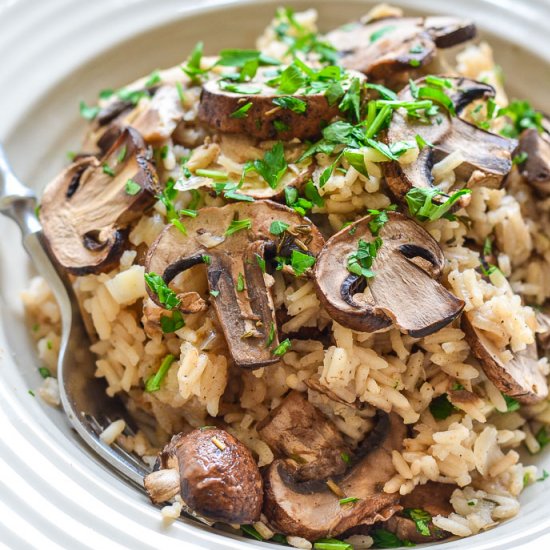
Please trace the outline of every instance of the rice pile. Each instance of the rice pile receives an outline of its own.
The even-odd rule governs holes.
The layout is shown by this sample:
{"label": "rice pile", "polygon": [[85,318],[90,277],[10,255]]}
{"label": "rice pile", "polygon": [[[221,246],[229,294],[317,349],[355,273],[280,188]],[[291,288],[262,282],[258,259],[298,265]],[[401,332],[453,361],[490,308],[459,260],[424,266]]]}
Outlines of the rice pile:
{"label": "rice pile", "polygon": [[[91,348],[97,356],[95,376],[106,379],[108,395],[126,394],[130,411],[153,416],[156,430],[133,437],[121,435],[118,440],[130,450],[150,458],[171,434],[207,424],[210,417],[222,418],[230,432],[251,448],[261,467],[273,461],[273,453],[256,432],[256,424],[275,408],[290,389],[308,393],[309,400],[329,416],[351,444],[358,444],[371,428],[375,408],[398,413],[413,429],[401,452],[392,453],[397,474],[384,486],[384,492],[406,494],[429,480],[458,485],[451,499],[455,514],[434,518],[435,525],[458,536],[472,535],[518,513],[518,497],[525,486],[540,476],[534,466],[522,466],[518,452],[523,445],[533,454],[541,449],[533,434],[550,423],[549,402],[508,412],[505,397],[486,379],[457,322],[418,340],[392,329],[376,334],[355,332],[334,323],[320,305],[311,282],[274,273],[272,291],[276,308],[287,310],[287,319],[279,328],[283,338],[290,336],[293,348],[276,364],[253,372],[231,367],[225,341],[213,309],[186,316],[184,327],[171,334],[163,334],[153,322],[161,310],[148,299],[136,250],[150,245],[166,224],[164,207],[160,202],[133,227],[119,268],[109,273],[75,278],[74,286],[95,340]],[[524,304],[541,305],[550,297],[550,200],[540,201],[515,170],[506,189],[474,188],[470,204],[458,214],[470,217],[471,224],[441,219],[423,226],[441,244],[446,260],[443,283],[465,303],[475,325],[497,346],[503,362],[534,342],[537,325],[534,308]],[[334,232],[369,209],[385,208],[392,202],[385,189],[379,164],[384,158],[375,150],[366,150],[367,178],[341,160],[344,171],[336,170],[321,191],[326,204],[312,212],[325,214]],[[190,156],[187,167],[221,169],[240,177],[245,161],[263,156],[263,150],[250,146],[244,159],[223,155],[217,143],[203,141],[199,131],[190,129],[178,145],[167,139],[168,152],[160,170],[162,181],[181,175],[180,159]],[[55,375],[60,329],[59,313],[52,295],[42,279],[36,277],[23,297],[29,316],[36,321],[34,329],[40,361]],[[498,88],[497,102],[507,103],[488,44],[467,47],[459,56],[457,72],[473,78],[487,80]],[[496,262],[501,271],[485,281],[478,272],[479,252],[471,244],[481,245],[491,235],[499,252]],[[433,168],[437,184],[444,191],[457,183],[454,170],[462,160],[458,151]],[[176,279],[176,289],[207,290],[204,266],[198,266]],[[142,386],[169,353],[175,358],[158,392],[145,392]],[[433,400],[449,391],[455,412],[443,420],[436,420],[428,409]],[[269,27],[257,43],[270,56],[282,57],[285,50]],[[314,339],[292,339],[292,335],[305,328],[329,330],[331,346]],[[185,116],[191,122],[196,114],[197,92],[187,81]],[[309,378],[326,386],[339,401],[307,388]],[[336,158],[319,153],[313,180]],[[315,30],[315,11],[296,14],[301,24]],[[188,207],[191,197],[189,189],[178,192],[176,208]],[[200,205],[223,205],[223,200],[203,193]],[[452,392],[458,388],[471,393],[471,399],[453,401]],[[399,160],[413,163],[419,150],[411,150]],[[289,162],[291,174],[299,174],[303,167]],[[540,359],[540,370],[548,375],[547,359]],[[260,184],[251,175],[245,184],[251,188]],[[363,537],[356,548],[370,546],[369,537]]]}

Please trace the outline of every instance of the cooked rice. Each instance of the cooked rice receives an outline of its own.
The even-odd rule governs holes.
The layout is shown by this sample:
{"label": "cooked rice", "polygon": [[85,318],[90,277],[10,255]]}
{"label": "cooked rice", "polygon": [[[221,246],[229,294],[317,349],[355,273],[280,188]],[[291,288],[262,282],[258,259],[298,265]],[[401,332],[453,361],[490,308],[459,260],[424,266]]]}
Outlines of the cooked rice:
{"label": "cooked rice", "polygon": [[[131,248],[124,253],[119,267],[109,273],[75,278],[74,286],[88,323],[97,337],[91,348],[97,356],[96,376],[106,380],[108,395],[126,394],[130,411],[152,416],[155,427],[131,437],[122,435],[126,423],[116,420],[100,436],[109,445],[118,439],[127,449],[150,459],[171,434],[207,424],[210,417],[222,417],[230,432],[252,449],[261,467],[272,462],[274,455],[255,428],[291,389],[307,393],[309,400],[332,419],[351,445],[356,445],[372,427],[375,408],[399,414],[414,433],[391,457],[397,474],[383,487],[386,492],[405,494],[430,480],[458,485],[451,499],[455,514],[434,517],[435,526],[459,536],[472,535],[518,513],[522,487],[538,477],[535,467],[522,465],[517,450],[524,445],[533,454],[541,449],[533,434],[550,423],[549,401],[508,413],[505,399],[484,374],[456,322],[425,338],[415,339],[394,329],[375,334],[359,333],[333,323],[320,304],[311,281],[287,280],[281,272],[274,273],[272,290],[275,307],[287,309],[288,318],[279,330],[291,338],[293,347],[278,363],[252,373],[229,365],[227,347],[215,315],[211,310],[186,316],[185,328],[165,335],[151,321],[158,312],[146,294],[142,267],[138,262],[136,247],[150,246],[166,224],[164,206],[158,202],[154,210],[141,218],[132,228],[129,238]],[[550,297],[550,201],[536,200],[517,172],[513,172],[506,189],[473,188],[470,204],[460,213],[469,216],[472,226],[444,219],[423,225],[441,245],[447,260],[443,283],[463,301],[475,327],[495,343],[504,362],[534,342],[537,325],[534,309],[524,304],[541,304]],[[382,184],[381,154],[368,148],[363,152],[369,176],[365,177],[341,160],[345,174],[336,170],[321,191],[326,206],[314,208],[313,212],[326,214],[333,231],[372,208],[388,207],[391,201]],[[53,296],[42,279],[37,276],[22,297],[28,312],[38,327],[34,332],[41,362],[55,375],[61,321]],[[241,161],[222,153],[216,142],[193,148],[176,146],[168,139],[169,153],[160,172],[163,179],[178,175],[180,159],[191,152],[187,167],[217,169],[241,175],[245,160],[261,157],[264,152],[252,147]],[[497,102],[507,102],[488,44],[467,47],[458,57],[458,72],[473,78],[487,78],[498,90]],[[428,409],[433,399],[449,391],[456,383],[477,396],[473,403],[456,403],[457,409],[445,420],[435,420]],[[495,273],[488,282],[478,274],[479,255],[467,242],[480,244],[493,233],[499,250],[498,264],[504,276]],[[459,183],[454,171],[463,158],[458,150],[433,167],[437,184],[446,191]],[[159,391],[143,392],[143,381],[153,375],[167,353],[176,357]],[[206,292],[205,271],[195,267],[175,281],[180,288]],[[258,47],[271,56],[284,58],[285,50],[270,26],[258,41]],[[334,344],[326,346],[318,340],[293,340],[292,334],[305,327],[329,331]],[[46,378],[39,394],[50,404],[60,404],[55,378]],[[185,117],[191,121],[196,114],[197,93],[186,83]],[[338,402],[308,388],[305,382],[314,377],[340,399]],[[315,30],[316,12],[312,10],[295,15],[302,25]],[[335,159],[319,153],[313,179],[317,182],[324,168]],[[373,541],[369,536],[355,535],[348,540],[358,548],[369,548]],[[181,502],[162,508],[164,518],[179,517]],[[178,192],[176,208],[186,208],[192,196],[188,190]],[[297,548],[312,548],[310,541],[290,536],[287,543]],[[223,204],[223,200],[204,194],[201,205]],[[414,148],[401,162],[411,162],[419,152]],[[251,189],[262,184],[251,176],[245,184]],[[256,528],[269,538],[270,527],[259,523]],[[549,369],[546,358],[538,361],[545,376]]]}

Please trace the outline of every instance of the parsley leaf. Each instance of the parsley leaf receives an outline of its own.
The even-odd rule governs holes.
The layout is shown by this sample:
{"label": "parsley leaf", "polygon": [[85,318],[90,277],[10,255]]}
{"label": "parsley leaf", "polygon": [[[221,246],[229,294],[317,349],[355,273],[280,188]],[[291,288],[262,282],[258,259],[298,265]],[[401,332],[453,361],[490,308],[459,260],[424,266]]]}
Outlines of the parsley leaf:
{"label": "parsley leaf", "polygon": [[80,115],[85,119],[89,121],[94,120],[98,114],[101,109],[97,106],[88,106],[84,101],[80,101],[79,106]]}
{"label": "parsley leaf", "polygon": [[157,296],[159,301],[166,309],[171,310],[180,305],[181,302],[174,291],[168,287],[168,286],[161,276],[153,272],[144,274],[145,281],[149,287]]}
{"label": "parsley leaf", "polygon": [[455,408],[449,400],[447,394],[442,394],[442,395],[432,400],[429,406],[430,411],[435,420],[443,420],[452,414]]}
{"label": "parsley leaf", "polygon": [[251,103],[253,102],[248,102],[243,105],[230,114],[230,118],[244,118],[248,116],[248,112],[251,108],[253,104]]}
{"label": "parsley leaf", "polygon": [[373,538],[374,544],[376,548],[398,548],[402,546],[411,547],[416,545],[408,540],[402,540],[398,538],[395,534],[391,532],[381,528],[377,528],[370,532],[370,536]]}
{"label": "parsley leaf", "polygon": [[371,34],[369,38],[370,43],[372,43],[378,40],[384,36],[386,34],[395,30],[397,26],[393,25],[387,25],[389,26],[384,26],[379,29]]}
{"label": "parsley leaf", "polygon": [[520,409],[520,403],[515,399],[511,397],[504,394],[502,394],[505,400],[507,408],[507,412],[512,412],[516,411]]}
{"label": "parsley leaf", "polygon": [[233,93],[241,94],[246,95],[253,95],[261,93],[261,87],[251,84],[241,84],[229,82],[221,79],[218,83],[220,89]]}
{"label": "parsley leaf", "polygon": [[291,343],[289,339],[287,338],[278,345],[273,351],[273,355],[280,356],[284,355],[285,353],[289,351],[291,347]]}
{"label": "parsley leaf", "polygon": [[305,76],[294,62],[285,69],[276,80],[277,82],[279,92],[285,94],[294,94],[296,91],[304,86],[306,82]]}
{"label": "parsley leaf", "polygon": [[237,232],[245,229],[249,229],[252,227],[252,223],[250,219],[244,219],[240,220],[232,220],[228,228],[225,232],[225,236],[229,236]]}
{"label": "parsley leaf", "polygon": [[253,161],[252,165],[254,169],[268,183],[271,188],[276,188],[279,182],[286,172],[288,166],[284,154],[284,148],[282,142],[278,141],[273,147],[273,148],[265,153],[264,158]]}
{"label": "parsley leaf", "polygon": [[161,328],[163,333],[172,333],[176,331],[185,326],[185,322],[183,316],[179,310],[173,310],[171,317],[163,315],[161,316],[160,321]]}
{"label": "parsley leaf", "polygon": [[368,242],[359,238],[357,251],[349,255],[347,261],[347,267],[348,271],[354,274],[367,279],[374,277],[375,275],[371,268],[378,251],[382,245],[382,241],[378,236],[374,241]]}
{"label": "parsley leaf", "polygon": [[299,276],[303,274],[316,263],[316,258],[310,255],[301,252],[297,250],[293,250],[291,255],[291,259],[290,264],[296,276]]}
{"label": "parsley leaf", "polygon": [[197,80],[199,76],[203,74],[207,71],[201,69],[201,60],[202,60],[204,44],[199,41],[194,47],[185,65],[181,67],[183,71],[193,80]]}
{"label": "parsley leaf", "polygon": [[412,187],[407,193],[405,197],[410,213],[421,221],[433,221],[442,218],[453,219],[452,215],[448,212],[458,200],[463,196],[471,193],[471,189],[462,189],[454,193],[450,196],[442,203],[438,204],[433,202],[433,198],[443,196],[443,194],[438,188],[424,188]]}
{"label": "parsley leaf", "polygon": [[286,223],[281,221],[273,221],[270,226],[270,232],[274,235],[280,235],[285,232],[288,228],[289,224]]}
{"label": "parsley leaf", "polygon": [[522,131],[528,128],[533,128],[540,132],[543,130],[542,123],[543,115],[531,106],[529,102],[525,101],[514,100],[507,106],[499,109],[497,116],[505,116],[509,118],[511,122],[502,129],[500,133],[507,137],[516,138],[520,135]]}
{"label": "parsley leaf", "polygon": [[127,195],[133,196],[137,194],[141,191],[141,187],[138,183],[131,179],[128,179],[125,185],[125,191]]}
{"label": "parsley leaf", "polygon": [[165,357],[160,366],[158,371],[146,381],[145,386],[145,392],[154,392],[160,390],[160,386],[163,380],[166,376],[169,370],[175,359],[174,355],[169,354]]}
{"label": "parsley leaf", "polygon": [[40,367],[38,370],[40,375],[45,379],[51,377],[52,377],[51,371],[46,367]]}
{"label": "parsley leaf", "polygon": [[424,536],[430,536],[431,534],[429,527],[429,523],[432,519],[432,515],[422,509],[407,508],[403,512],[403,514],[411,519],[415,522],[417,531]]}
{"label": "parsley leaf", "polygon": [[245,290],[245,281],[244,277],[242,273],[238,273],[237,279],[237,283],[236,287],[238,292],[241,292]]}
{"label": "parsley leaf", "polygon": [[349,87],[339,105],[340,111],[344,112],[351,113],[350,118],[356,121],[360,121],[360,111],[361,89],[361,84],[358,77],[353,78]]}
{"label": "parsley leaf", "polygon": [[539,444],[542,450],[545,447],[550,443],[550,437],[546,429],[546,426],[542,426],[536,434],[535,437],[536,440]]}
{"label": "parsley leaf", "polygon": [[272,100],[272,103],[283,108],[288,109],[296,113],[301,114],[306,112],[307,108],[307,103],[304,101],[298,98],[290,96],[282,96],[276,97]]}

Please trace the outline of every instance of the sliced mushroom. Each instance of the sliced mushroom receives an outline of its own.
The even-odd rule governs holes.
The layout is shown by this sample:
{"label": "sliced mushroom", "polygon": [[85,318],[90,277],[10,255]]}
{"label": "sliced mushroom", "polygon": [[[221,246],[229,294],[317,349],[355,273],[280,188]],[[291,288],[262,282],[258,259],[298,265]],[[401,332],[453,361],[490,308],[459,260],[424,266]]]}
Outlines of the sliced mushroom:
{"label": "sliced mushroom", "polygon": [[[251,89],[253,88],[259,92],[253,94],[237,93],[222,89],[222,81],[210,80],[203,86],[198,115],[200,120],[219,132],[244,134],[260,139],[274,139],[289,140],[296,138],[303,140],[318,137],[324,126],[340,113],[337,101],[332,106],[324,93],[306,93],[302,90],[292,94],[293,98],[305,103],[305,112],[299,112],[285,107],[277,106],[273,101],[286,95],[277,93],[277,89],[269,86],[265,82],[270,79],[264,71],[259,71],[255,79],[245,85]],[[361,73],[348,72],[348,77],[342,81],[342,87],[346,90],[354,77],[364,81],[365,77]],[[234,116],[234,113],[248,104],[252,105],[243,116]]]}
{"label": "sliced mushroom", "polygon": [[337,428],[329,419],[310,403],[304,395],[298,392],[291,392],[278,407],[271,412],[257,427],[259,435],[277,455],[290,458],[297,463],[297,468],[294,478],[299,481],[324,478],[340,474],[346,470],[346,464],[341,455],[349,455],[350,451]]}
{"label": "sliced mushroom", "polygon": [[517,153],[523,153],[527,154],[526,160],[520,164],[520,169],[529,184],[538,191],[541,195],[546,196],[550,195],[550,135],[545,132],[539,133],[537,129],[532,128],[524,131],[520,137]]}
{"label": "sliced mushroom", "polygon": [[[374,429],[362,442],[348,471],[342,475],[331,478],[298,482],[295,477],[296,469],[293,461],[277,459],[268,467],[264,474],[265,493],[263,511],[269,521],[275,528],[288,535],[297,536],[312,540],[327,537],[334,537],[357,525],[369,525],[379,521],[385,521],[399,509],[398,505],[399,495],[384,493],[383,486],[396,473],[392,461],[392,451],[400,449],[405,435],[405,428],[401,420],[394,414],[388,415],[378,412],[378,421]],[[353,497],[360,499],[350,504],[340,504],[340,499],[345,497]]]}
{"label": "sliced mushroom", "polygon": [[430,481],[424,485],[419,485],[409,494],[401,497],[400,501],[403,511],[396,514],[379,526],[397,535],[398,539],[411,541],[417,543],[430,542],[445,539],[452,534],[434,526],[431,520],[427,520],[425,525],[430,534],[421,533],[416,524],[410,516],[412,510],[427,512],[432,518],[437,515],[448,516],[455,511],[450,502],[451,495],[457,486],[454,485]]}
{"label": "sliced mushroom", "polygon": [[261,511],[263,496],[262,479],[257,465],[249,449],[226,431],[215,428],[205,428],[192,431],[186,435],[182,433],[175,435],[159,455],[155,471],[144,478],[144,486],[153,503],[157,504],[167,501],[179,494],[187,507],[193,512],[210,520],[233,524],[248,524],[259,520]]}
{"label": "sliced mushroom", "polygon": [[83,158],[71,165],[48,185],[43,195],[40,212],[40,218],[47,241],[60,265],[73,274],[80,275],[107,271],[115,266],[123,250],[128,226],[155,203],[155,194],[160,190],[155,169],[147,157],[144,143],[140,135],[133,129],[127,127],[100,161],[93,157]]}
{"label": "sliced mushroom", "polygon": [[449,17],[408,18],[399,17],[392,17],[361,23],[346,25],[327,34],[326,38],[341,54],[340,62],[344,67],[365,73],[370,79],[385,79],[395,73],[410,71],[425,66],[434,58],[437,48],[447,48],[475,38],[476,28],[471,22]]}
{"label": "sliced mushroom", "polygon": [[[384,167],[385,176],[392,193],[401,200],[412,187],[427,188],[432,187],[433,179],[431,172],[433,165],[451,153],[461,151],[464,161],[455,171],[459,179],[467,181],[469,186],[475,183],[489,187],[499,187],[512,167],[511,154],[517,145],[516,141],[483,130],[457,117],[453,117],[442,109],[437,121],[427,124],[407,115],[403,108],[394,111],[387,133],[387,140],[389,144],[405,141],[414,142],[418,135],[434,147],[426,146],[421,150],[416,161],[410,164],[401,164],[396,161],[386,163]],[[457,115],[469,104],[476,99],[494,97],[495,90],[489,85],[463,78],[448,78],[452,85],[452,89],[442,89],[453,101]],[[399,101],[414,101],[410,85],[400,92]],[[414,84],[421,88],[425,85],[425,79],[420,79]]]}
{"label": "sliced mushroom", "polygon": [[501,392],[523,403],[531,404],[544,400],[548,395],[548,387],[546,379],[540,370],[538,360],[537,348],[536,344],[531,344],[524,351],[516,352],[511,360],[505,363],[500,359],[496,346],[478,329],[473,325],[470,313],[465,313],[462,317],[462,326],[473,353],[478,359],[486,375]]}
{"label": "sliced mushroom", "polygon": [[[273,356],[272,349],[278,344],[274,306],[260,264],[269,254],[290,255],[294,249],[315,257],[324,243],[323,238],[311,222],[290,209],[270,201],[263,201],[250,204],[240,202],[220,207],[202,208],[196,218],[182,220],[186,227],[186,236],[175,226],[166,227],[150,248],[146,262],[146,271],[160,274],[166,283],[170,283],[176,275],[195,265],[206,262],[208,281],[214,307],[227,341],[231,355],[236,365],[248,368],[256,368],[276,362],[278,358]],[[250,228],[244,228],[230,235],[225,234],[233,220],[248,220]],[[288,230],[279,237],[270,233],[270,225],[277,220],[288,224]],[[150,297],[159,305],[163,305],[156,294],[148,289]],[[296,235],[304,235],[298,240]]]}
{"label": "sliced mushroom", "polygon": [[388,327],[393,324],[403,331],[415,337],[423,337],[436,331],[448,324],[463,310],[464,303],[449,292],[437,281],[444,267],[444,255],[438,244],[425,230],[412,220],[397,212],[388,212],[389,221],[382,227],[379,234],[382,243],[372,266],[375,276],[369,279],[365,286],[365,279],[348,271],[347,264],[349,256],[357,251],[360,239],[367,242],[375,240],[368,226],[372,216],[367,216],[347,227],[329,239],[318,257],[314,272],[314,279],[318,297],[331,317],[343,326],[359,331],[372,332]]}

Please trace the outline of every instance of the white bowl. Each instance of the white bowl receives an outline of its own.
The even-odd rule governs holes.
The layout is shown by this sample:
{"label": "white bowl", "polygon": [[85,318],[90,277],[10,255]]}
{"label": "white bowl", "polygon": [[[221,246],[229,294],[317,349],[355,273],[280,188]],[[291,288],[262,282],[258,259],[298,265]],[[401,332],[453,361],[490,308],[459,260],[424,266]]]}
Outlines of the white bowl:
{"label": "white bowl", "polygon": [[[65,151],[78,148],[83,126],[78,114],[78,99],[94,101],[100,89],[119,86],[153,70],[180,62],[199,39],[205,41],[207,50],[213,53],[222,47],[250,47],[281,1],[254,2],[163,0],[112,0],[78,1],[0,0],[0,135],[18,175],[38,191],[63,164]],[[10,548],[145,548],[274,548],[265,544],[225,535],[185,520],[163,528],[158,510],[150,506],[143,493],[127,484],[105,468],[84,448],[60,411],[52,409],[27,392],[39,386],[38,363],[24,325],[19,294],[32,275],[13,222],[0,217],[0,505],[0,542]],[[548,46],[550,3],[546,0],[465,0],[449,4],[434,0],[395,0],[411,12],[452,13],[474,19],[495,48],[497,62],[503,66],[511,96],[530,99],[538,108],[550,110],[547,94],[550,89],[550,50]],[[443,543],[436,547],[481,549],[549,546],[550,502],[545,496],[546,483],[538,483],[524,491],[520,516],[491,530],[466,540]],[[367,12],[370,2],[308,0],[291,3],[298,9],[317,7],[322,28],[327,29]],[[550,454],[537,457],[537,464],[550,470]]]}

